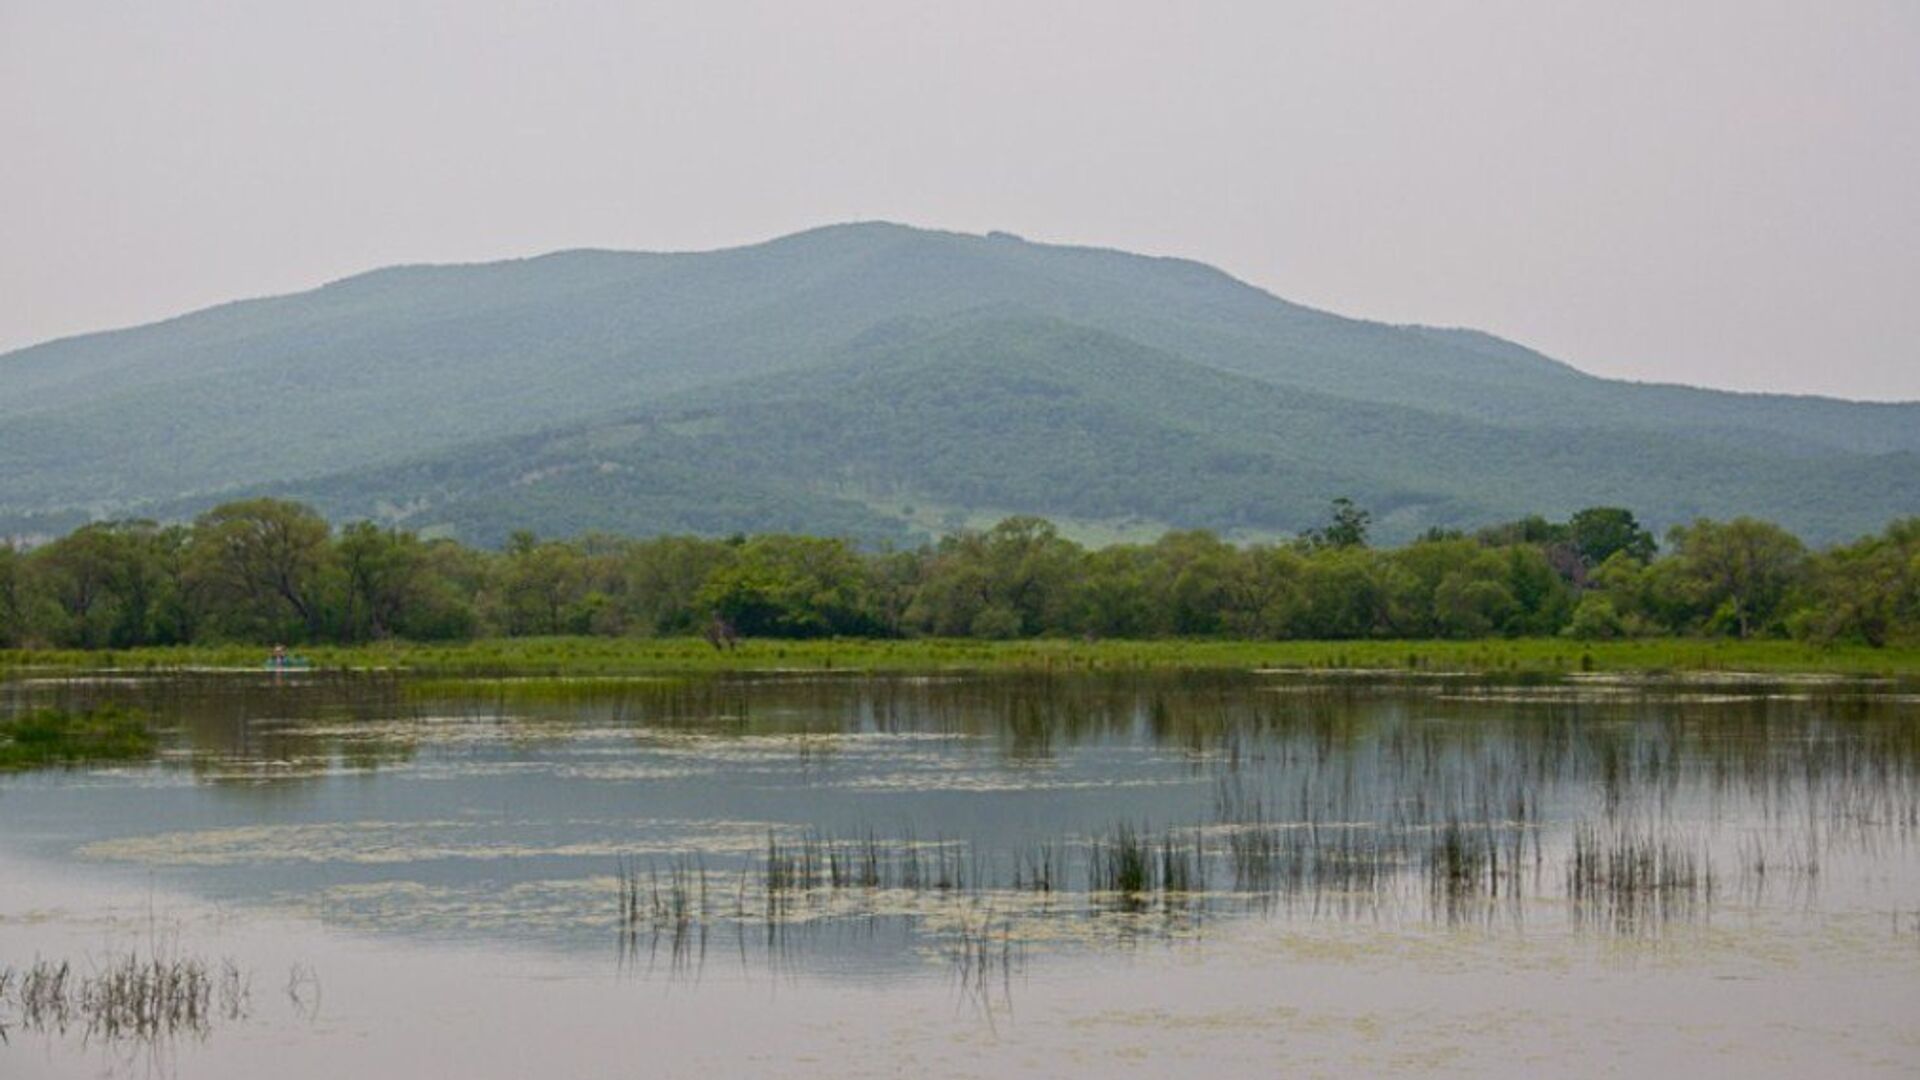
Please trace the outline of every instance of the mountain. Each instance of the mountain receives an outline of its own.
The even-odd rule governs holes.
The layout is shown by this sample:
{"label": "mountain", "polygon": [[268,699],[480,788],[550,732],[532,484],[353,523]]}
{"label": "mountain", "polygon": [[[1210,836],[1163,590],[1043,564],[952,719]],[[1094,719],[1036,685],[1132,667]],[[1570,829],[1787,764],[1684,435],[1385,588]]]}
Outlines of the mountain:
{"label": "mountain", "polygon": [[372,515],[488,541],[512,529],[728,532],[781,527],[893,540],[1006,511],[1049,514],[1096,533],[1202,526],[1252,534],[1294,531],[1318,520],[1329,497],[1346,494],[1376,510],[1388,536],[1600,503],[1628,504],[1656,523],[1743,512],[1773,517],[1815,539],[1838,539],[1920,508],[1920,407],[1615,382],[1586,375],[1523,347],[1476,331],[1370,324],[1291,304],[1195,262],[865,223],[815,230],[752,247],[693,254],[571,252],[496,264],[380,270],[295,296],[230,304],[144,327],[53,342],[0,357],[0,524],[100,514],[184,514],[233,493],[265,491],[310,499],[336,515]]}

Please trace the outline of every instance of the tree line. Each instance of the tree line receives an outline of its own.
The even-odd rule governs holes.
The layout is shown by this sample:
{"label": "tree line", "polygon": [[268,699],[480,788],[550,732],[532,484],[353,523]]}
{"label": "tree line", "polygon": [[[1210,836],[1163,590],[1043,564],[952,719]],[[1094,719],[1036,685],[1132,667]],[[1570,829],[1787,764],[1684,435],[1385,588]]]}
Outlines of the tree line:
{"label": "tree line", "polygon": [[123,521],[90,524],[32,549],[0,543],[0,647],[121,647],[212,642],[352,642],[542,635],[706,635],[721,647],[740,637],[872,636],[1325,639],[1565,635],[1585,639],[1665,634],[1767,636],[1881,644],[1920,640],[1920,516],[1853,543],[1815,552],[1779,526],[1750,518],[1693,521],[1658,540],[1624,508],[1591,508],[1558,523],[1535,516],[1473,532],[1437,531],[1397,549],[1371,547],[1367,511],[1336,499],[1326,525],[1287,543],[1235,545],[1205,531],[1170,531],[1154,543],[1083,547],[1040,518],[1016,517],[907,550],[865,551],[848,540],[798,535],[632,538],[595,534],[564,541],[520,533],[496,552],[361,521],[336,529],[307,506],[260,498],[221,505],[188,524]]}

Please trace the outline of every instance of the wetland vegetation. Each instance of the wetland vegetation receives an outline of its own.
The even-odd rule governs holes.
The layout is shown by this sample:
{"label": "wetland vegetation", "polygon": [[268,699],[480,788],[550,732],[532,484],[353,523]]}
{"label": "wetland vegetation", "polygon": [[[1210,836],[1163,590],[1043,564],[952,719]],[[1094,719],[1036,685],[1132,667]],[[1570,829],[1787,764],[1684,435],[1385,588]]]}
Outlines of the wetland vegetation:
{"label": "wetland vegetation", "polygon": [[230,959],[216,962],[159,949],[152,952],[131,951],[85,961],[39,959],[20,969],[0,965],[0,1039],[6,1039],[9,1026],[28,1032],[63,1035],[75,1029],[85,1038],[113,1044],[151,1042],[181,1036],[206,1037],[216,1022],[241,1022],[252,1008],[252,978]]}
{"label": "wetland vegetation", "polygon": [[143,760],[154,753],[156,741],[143,714],[111,705],[75,713],[57,708],[38,709],[16,717],[0,717],[0,773],[46,767]]}

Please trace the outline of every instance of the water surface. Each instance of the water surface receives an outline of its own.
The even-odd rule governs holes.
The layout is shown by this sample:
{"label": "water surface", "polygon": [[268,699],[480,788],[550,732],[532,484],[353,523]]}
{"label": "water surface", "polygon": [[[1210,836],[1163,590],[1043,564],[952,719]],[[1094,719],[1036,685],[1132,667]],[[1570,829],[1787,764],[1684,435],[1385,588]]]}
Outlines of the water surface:
{"label": "water surface", "polygon": [[872,676],[801,673],[689,678],[431,681],[393,676],[103,673],[0,684],[0,709],[119,702],[146,708],[166,729],[156,764],[0,778],[0,966],[162,949],[234,964],[251,979],[246,1008],[189,1030],[133,1041],[6,1016],[8,1075],[331,1075],[656,1075],[777,1068],[784,1074],[1163,1074],[1580,1073],[1687,1068],[1761,1075],[1911,1075],[1920,1053],[1920,687],[1832,680],[1579,678],[1551,681],[1272,673]]}

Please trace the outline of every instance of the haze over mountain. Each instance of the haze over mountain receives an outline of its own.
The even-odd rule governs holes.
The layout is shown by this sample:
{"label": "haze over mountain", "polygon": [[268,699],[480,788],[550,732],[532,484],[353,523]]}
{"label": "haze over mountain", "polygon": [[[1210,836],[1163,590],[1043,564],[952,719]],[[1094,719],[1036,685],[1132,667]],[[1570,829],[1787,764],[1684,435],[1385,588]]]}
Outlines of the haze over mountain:
{"label": "haze over mountain", "polygon": [[1349,495],[1377,512],[1388,537],[1605,503],[1630,506],[1659,526],[1704,514],[1769,516],[1817,541],[1853,535],[1920,508],[1920,403],[1881,404],[1625,383],[1591,377],[1516,344],[1473,331],[1375,324],[1294,305],[1195,262],[872,224],[827,227],[750,247],[686,255],[576,251],[495,264],[381,269],[299,295],[227,304],[150,326],[61,340],[0,357],[0,531],[48,531],[92,516],[181,515],[237,493],[268,492],[311,500],[334,516],[369,516],[490,542],[519,527],[557,535],[595,527],[637,532],[792,529],[895,540],[1008,511],[1048,514],[1091,533],[1199,526],[1252,535],[1294,531],[1317,522],[1332,496]]}

